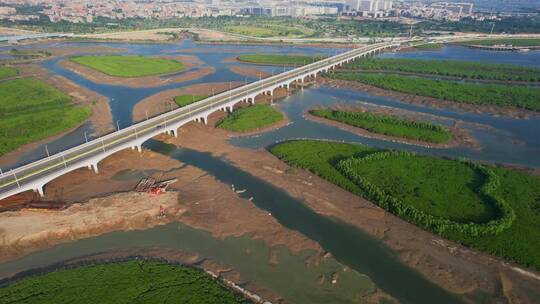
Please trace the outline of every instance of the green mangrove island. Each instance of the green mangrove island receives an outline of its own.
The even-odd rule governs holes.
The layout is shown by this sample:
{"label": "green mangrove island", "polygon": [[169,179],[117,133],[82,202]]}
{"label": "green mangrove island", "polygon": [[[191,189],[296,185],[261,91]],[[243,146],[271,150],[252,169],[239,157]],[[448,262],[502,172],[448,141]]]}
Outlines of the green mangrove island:
{"label": "green mangrove island", "polygon": [[245,54],[237,57],[237,60],[244,62],[251,63],[259,64],[266,65],[264,64],[273,65],[279,65],[298,66],[307,64],[315,62],[320,60],[325,57],[319,56],[295,55],[267,54]]}
{"label": "green mangrove island", "polygon": [[183,266],[157,261],[132,260],[130,261],[88,265],[54,271],[42,274],[25,277],[8,283],[0,288],[0,303],[77,303],[81,304],[110,303],[119,304],[126,303],[165,303],[194,303],[251,303],[240,294],[230,291],[219,282],[200,270]]}
{"label": "green mangrove island", "polygon": [[174,99],[175,103],[180,107],[183,107],[196,102],[204,99],[208,97],[209,96],[194,95],[190,94],[186,94],[184,95],[176,96]]}
{"label": "green mangrove island", "polygon": [[96,56],[74,56],[70,58],[71,61],[95,70],[110,76],[131,78],[175,73],[184,70],[185,66],[181,62],[171,59],[130,55],[131,56],[117,55],[98,55]]}
{"label": "green mangrove island", "polygon": [[307,140],[287,142],[275,145],[269,151],[291,166],[307,170],[353,193],[363,197],[407,221],[444,237],[534,269],[540,269],[540,245],[537,241],[540,237],[540,228],[536,223],[540,222],[540,178],[517,170],[465,161],[423,156],[405,152],[397,152],[377,150],[363,145]]}
{"label": "green mangrove island", "polygon": [[490,39],[472,40],[459,43],[465,45],[476,45],[485,46],[506,45],[510,45],[516,47],[536,47],[540,46],[540,39],[536,38],[498,38],[494,39]]}
{"label": "green mangrove island", "polygon": [[446,80],[439,80],[420,77],[373,73],[366,74],[351,72],[339,72],[337,73],[329,74],[331,78],[335,79],[358,82],[384,89],[394,91],[415,95],[436,98],[441,100],[478,105],[493,105],[503,107],[512,107],[525,109],[533,111],[540,111],[540,88],[515,85],[481,84],[468,83]]}
{"label": "green mangrove island", "polygon": [[414,48],[421,50],[438,50],[442,48],[443,46],[442,44],[436,43],[423,43],[425,44],[420,44],[414,45]]}
{"label": "green mangrove island", "polygon": [[247,132],[266,127],[281,121],[284,119],[284,115],[280,111],[269,105],[254,105],[236,110],[230,115],[217,122],[216,127],[237,132]]}
{"label": "green mangrove island", "polygon": [[415,59],[393,58],[364,58],[361,60],[356,60],[348,64],[344,65],[344,69],[357,69],[369,71],[383,71],[402,72],[455,77],[465,79],[516,81],[540,82],[540,69],[504,64],[493,64],[453,60],[431,60]]}
{"label": "green mangrove island", "polygon": [[74,105],[71,98],[55,88],[37,79],[31,78],[22,78],[0,82],[0,155],[10,152],[25,144],[47,138],[77,126],[87,119],[92,111],[87,107]]}
{"label": "green mangrove island", "polygon": [[424,122],[420,122],[389,115],[357,111],[347,111],[328,109],[316,109],[308,111],[312,115],[324,118],[367,130],[374,133],[397,137],[416,140],[433,143],[442,144],[447,143],[452,139],[452,135],[449,130],[440,125]]}

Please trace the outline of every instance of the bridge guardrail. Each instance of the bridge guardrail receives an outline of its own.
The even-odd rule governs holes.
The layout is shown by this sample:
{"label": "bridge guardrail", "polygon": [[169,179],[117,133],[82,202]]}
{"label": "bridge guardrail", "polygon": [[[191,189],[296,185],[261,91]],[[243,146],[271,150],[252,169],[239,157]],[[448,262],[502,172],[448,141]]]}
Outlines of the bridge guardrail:
{"label": "bridge guardrail", "polygon": [[271,86],[280,82],[301,76],[336,62],[344,60],[350,56],[376,50],[384,47],[393,46],[395,44],[381,43],[352,50],[309,64],[239,87],[218,94],[184,107],[176,109],[134,124],[126,128],[113,132],[39,160],[3,173],[0,176],[0,190],[16,183],[17,185],[31,174],[35,175],[40,174],[39,170],[45,166],[47,170],[77,162],[88,153],[101,149],[105,152],[109,147],[114,148],[114,144],[120,144],[132,140],[132,136],[137,136],[138,129],[142,131],[153,128],[163,122],[167,123],[180,117],[184,118],[191,115],[195,116],[209,108],[228,103],[230,99],[248,95],[264,89],[264,86]]}

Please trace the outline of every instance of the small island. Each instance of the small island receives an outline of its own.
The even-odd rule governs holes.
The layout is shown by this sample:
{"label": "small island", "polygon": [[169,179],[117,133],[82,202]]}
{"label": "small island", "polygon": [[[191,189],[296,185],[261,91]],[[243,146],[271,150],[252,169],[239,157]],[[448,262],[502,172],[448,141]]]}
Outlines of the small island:
{"label": "small island", "polygon": [[249,132],[259,130],[273,125],[284,120],[284,114],[270,105],[264,104],[259,104],[236,110],[230,115],[222,119],[216,123],[216,127],[235,132]]}
{"label": "small island", "polygon": [[95,70],[110,76],[117,77],[124,77],[129,78],[169,74],[183,71],[185,68],[181,62],[175,60],[162,58],[155,58],[140,56],[103,55],[99,56],[74,56],[70,58],[71,61]]}
{"label": "small island", "polygon": [[386,135],[398,138],[410,139],[428,143],[445,144],[449,142],[452,138],[452,133],[446,128],[441,125],[401,118],[396,116],[360,111],[349,111],[330,109],[315,109],[308,111],[311,115],[338,122],[358,128],[366,130],[373,133]]}
{"label": "small island", "polygon": [[174,100],[176,104],[180,107],[183,107],[191,104],[204,99],[208,97],[209,96],[202,95],[198,95],[186,94],[184,95],[180,95],[175,97]]}

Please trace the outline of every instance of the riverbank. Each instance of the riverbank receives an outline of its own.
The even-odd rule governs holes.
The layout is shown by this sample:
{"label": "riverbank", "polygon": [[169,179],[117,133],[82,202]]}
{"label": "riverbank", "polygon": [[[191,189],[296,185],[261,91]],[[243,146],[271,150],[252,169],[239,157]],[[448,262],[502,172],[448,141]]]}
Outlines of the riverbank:
{"label": "riverbank", "polygon": [[393,91],[382,89],[354,81],[341,80],[337,79],[332,79],[324,77],[318,77],[316,81],[320,84],[326,85],[337,88],[346,88],[353,89],[365,92],[371,95],[380,96],[384,96],[393,98],[403,102],[438,108],[440,109],[445,108],[479,114],[490,114],[496,116],[506,116],[517,119],[525,119],[529,117],[539,115],[536,112],[518,108],[481,105],[476,105],[447,101],[434,98],[414,95]]}
{"label": "riverbank", "polygon": [[62,67],[78,74],[93,82],[103,84],[132,87],[135,88],[144,88],[162,86],[171,83],[179,83],[198,79],[215,72],[215,68],[203,66],[203,62],[198,57],[189,55],[179,55],[175,56],[162,56],[162,58],[179,60],[186,68],[183,72],[166,75],[147,76],[132,78],[127,78],[110,76],[95,70],[76,63],[69,60],[61,60],[58,64]]}
{"label": "riverbank", "polygon": [[[428,148],[450,148],[459,146],[476,149],[481,149],[480,145],[478,141],[474,139],[464,127],[462,121],[454,121],[454,125],[446,128],[451,134],[451,140],[446,143],[436,143],[393,136],[371,132],[362,128],[353,126],[340,122],[316,116],[310,113],[311,109],[304,113],[303,117],[308,120],[317,122],[337,127],[343,130],[368,138],[374,138],[388,141],[420,146]],[[331,108],[341,111],[355,112],[359,111],[372,113],[376,115],[386,115],[408,119],[415,121],[427,121],[431,115],[425,115],[415,112],[407,111],[402,109],[388,108],[370,108],[360,105],[349,105],[339,104]]]}
{"label": "riverbank", "polygon": [[[200,125],[193,125],[185,130],[177,139],[169,138],[167,142],[184,147],[211,153],[217,157],[223,157],[241,169],[282,189],[294,197],[303,200],[305,204],[321,214],[338,218],[363,230],[383,242],[395,251],[401,261],[416,269],[434,282],[448,290],[460,294],[487,293],[493,298],[504,297],[518,297],[529,303],[535,302],[529,297],[535,294],[533,286],[538,286],[540,281],[518,273],[505,263],[500,260],[440,238],[407,223],[375,206],[374,204],[323,180],[306,171],[291,168],[266,151],[239,149],[226,142],[227,132]],[[512,278],[512,286],[504,286],[505,295],[500,294],[500,281],[503,276]],[[204,143],[196,140],[196,138],[206,138]]]}
{"label": "riverbank", "polygon": [[[85,168],[74,171],[51,182],[45,188],[45,200],[61,200],[72,205],[63,211],[43,211],[25,210],[0,213],[0,231],[2,235],[1,260],[5,262],[32,252],[96,235],[101,235],[114,231],[129,231],[164,225],[173,222],[179,222],[192,228],[209,232],[213,238],[224,241],[233,238],[248,238],[252,240],[262,240],[270,249],[269,263],[280,263],[284,248],[293,255],[305,258],[306,252],[310,252],[306,271],[326,261],[335,261],[330,254],[324,252],[318,244],[298,232],[284,228],[276,219],[257,207],[249,199],[240,197],[241,189],[235,189],[218,181],[214,177],[199,169],[181,163],[166,156],[145,150],[141,154],[132,150],[124,150],[100,162],[99,175]],[[130,192],[140,179],[151,175],[158,180],[176,178],[177,182],[170,186],[168,196],[155,196]],[[258,282],[244,280],[240,274],[238,281],[246,288],[278,304],[280,297],[275,290],[268,292],[250,288]],[[366,291],[361,288],[346,291],[368,300],[375,298],[391,298],[379,290]],[[337,284],[333,284],[322,294],[336,292],[349,285],[337,277]],[[156,215],[160,206],[166,206],[166,217],[157,219]],[[320,278],[314,277],[312,281],[302,283],[318,286]],[[25,228],[28,220],[36,223]],[[340,265],[341,271],[351,272]],[[203,125],[191,122],[188,126]],[[169,137],[159,136],[163,140]]]}
{"label": "riverbank", "polygon": [[239,65],[226,65],[227,69],[228,67],[232,72],[245,76],[257,78],[265,78],[271,76],[271,74],[265,71],[252,67],[243,66]]}

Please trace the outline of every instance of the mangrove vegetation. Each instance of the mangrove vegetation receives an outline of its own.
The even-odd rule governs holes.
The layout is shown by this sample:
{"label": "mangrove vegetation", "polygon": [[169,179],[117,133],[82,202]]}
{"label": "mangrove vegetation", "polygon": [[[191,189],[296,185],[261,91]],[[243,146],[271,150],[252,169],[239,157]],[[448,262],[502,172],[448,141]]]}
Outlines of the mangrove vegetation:
{"label": "mangrove vegetation", "polygon": [[410,222],[447,238],[535,269],[540,269],[540,244],[536,240],[540,238],[540,228],[537,224],[540,220],[540,178],[517,170],[487,165],[483,165],[472,162],[414,155],[409,153],[381,151],[361,145],[309,140],[301,140],[277,144],[270,149],[272,153],[292,166],[307,170],[353,193],[363,197]]}
{"label": "mangrove vegetation", "polygon": [[452,137],[451,133],[447,129],[442,126],[426,122],[421,122],[410,120],[388,115],[356,111],[344,111],[328,109],[315,109],[308,112],[313,115],[336,121],[367,130],[371,132],[391,136],[417,140],[434,143],[446,143],[450,141]]}

